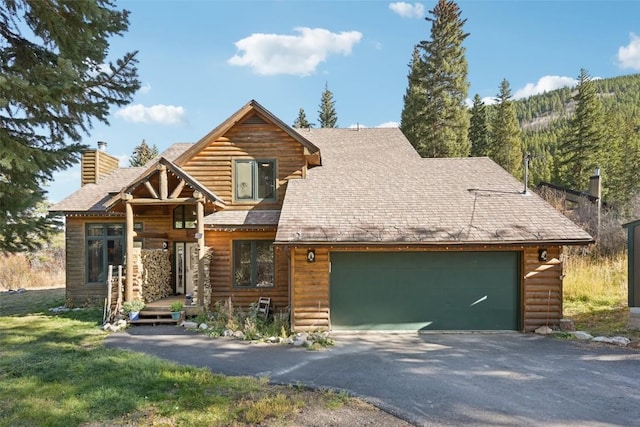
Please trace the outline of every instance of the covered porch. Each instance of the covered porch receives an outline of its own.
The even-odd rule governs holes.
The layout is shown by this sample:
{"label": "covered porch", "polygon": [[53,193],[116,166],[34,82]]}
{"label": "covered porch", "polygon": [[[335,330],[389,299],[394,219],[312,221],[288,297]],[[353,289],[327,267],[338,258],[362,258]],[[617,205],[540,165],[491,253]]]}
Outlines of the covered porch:
{"label": "covered porch", "polygon": [[[175,298],[183,298],[187,294],[194,296],[193,304],[185,304],[191,310],[200,309],[208,304],[206,288],[208,284],[208,270],[206,266],[208,250],[205,246],[204,229],[204,218],[206,214],[215,212],[216,207],[220,208],[225,205],[218,197],[169,160],[162,157],[156,163],[106,203],[107,210],[113,213],[125,214],[125,242],[124,301],[142,300],[147,304],[163,305],[169,294],[183,294]],[[145,288],[149,283],[148,271],[157,270],[157,262],[149,262],[145,265],[145,249],[141,249],[135,242],[146,242],[157,251],[166,251],[169,260],[162,260],[164,265],[162,275],[169,274],[171,290],[149,295]],[[179,251],[180,244],[181,256],[193,268],[188,277],[179,265],[177,255]],[[142,248],[147,246],[141,243]]]}

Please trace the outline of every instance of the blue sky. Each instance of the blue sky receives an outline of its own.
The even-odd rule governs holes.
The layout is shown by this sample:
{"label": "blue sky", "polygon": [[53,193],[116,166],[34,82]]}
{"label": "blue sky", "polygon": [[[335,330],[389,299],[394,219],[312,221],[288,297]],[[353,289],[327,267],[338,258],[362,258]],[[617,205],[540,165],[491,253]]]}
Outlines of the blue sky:
{"label": "blue sky", "polygon": [[[294,121],[300,108],[304,108],[309,122],[317,123],[320,97],[326,83],[333,92],[339,127],[362,126],[393,126],[399,123],[409,64],[414,44],[429,38],[431,24],[423,19],[437,2],[339,1],[169,1],[129,0],[116,3],[131,12],[129,31],[122,37],[112,39],[110,53],[115,58],[127,51],[138,50],[138,68],[142,87],[128,107],[112,109],[109,127],[98,123],[83,142],[94,148],[97,141],[107,141],[107,152],[120,157],[120,166],[127,166],[132,151],[143,139],[163,150],[176,142],[195,142],[253,98],[290,125]],[[640,1],[470,1],[458,1],[469,35],[464,44],[469,68],[469,99],[477,93],[484,98],[494,97],[503,78],[509,80],[514,96],[518,98],[572,84],[582,67],[593,76],[603,78],[640,72]],[[59,201],[79,188],[80,174],[77,166],[54,175],[54,181],[48,189],[50,201]]]}

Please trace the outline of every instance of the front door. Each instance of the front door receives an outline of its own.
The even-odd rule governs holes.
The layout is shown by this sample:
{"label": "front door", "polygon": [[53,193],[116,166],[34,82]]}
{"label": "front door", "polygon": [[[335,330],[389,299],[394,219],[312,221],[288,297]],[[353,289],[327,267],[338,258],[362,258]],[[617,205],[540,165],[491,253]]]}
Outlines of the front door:
{"label": "front door", "polygon": [[197,268],[197,250],[198,244],[195,242],[175,242],[175,272],[176,294],[188,294],[193,295],[194,289],[194,273]]}

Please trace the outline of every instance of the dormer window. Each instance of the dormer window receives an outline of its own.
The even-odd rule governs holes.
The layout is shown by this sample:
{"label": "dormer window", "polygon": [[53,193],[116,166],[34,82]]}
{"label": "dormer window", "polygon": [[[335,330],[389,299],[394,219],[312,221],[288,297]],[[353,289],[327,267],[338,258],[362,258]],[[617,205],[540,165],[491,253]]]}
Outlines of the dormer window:
{"label": "dormer window", "polygon": [[240,201],[248,201],[275,200],[276,176],[275,160],[256,160],[242,159],[235,161],[235,200]]}

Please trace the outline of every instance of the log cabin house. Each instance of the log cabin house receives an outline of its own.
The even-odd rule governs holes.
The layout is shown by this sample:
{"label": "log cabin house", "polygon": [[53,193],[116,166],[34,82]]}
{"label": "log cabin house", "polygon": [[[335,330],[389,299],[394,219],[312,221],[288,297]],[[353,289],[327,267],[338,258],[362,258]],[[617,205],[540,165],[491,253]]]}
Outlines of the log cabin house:
{"label": "log cabin house", "polygon": [[[557,325],[562,315],[562,246],[592,243],[592,237],[532,192],[522,191],[524,185],[488,158],[421,158],[398,128],[293,129],[252,100],[195,144],[175,144],[143,168],[119,168],[116,159],[100,149],[85,152],[82,159],[82,188],[50,209],[66,217],[67,259],[67,299],[79,301],[105,298],[107,264],[125,264],[124,298],[152,300],[170,295],[191,294],[197,307],[205,307],[230,298],[235,305],[246,306],[265,296],[271,298],[273,311],[290,311],[292,330],[505,330],[532,331],[542,325]],[[160,290],[149,291],[150,276],[161,278]]]}

